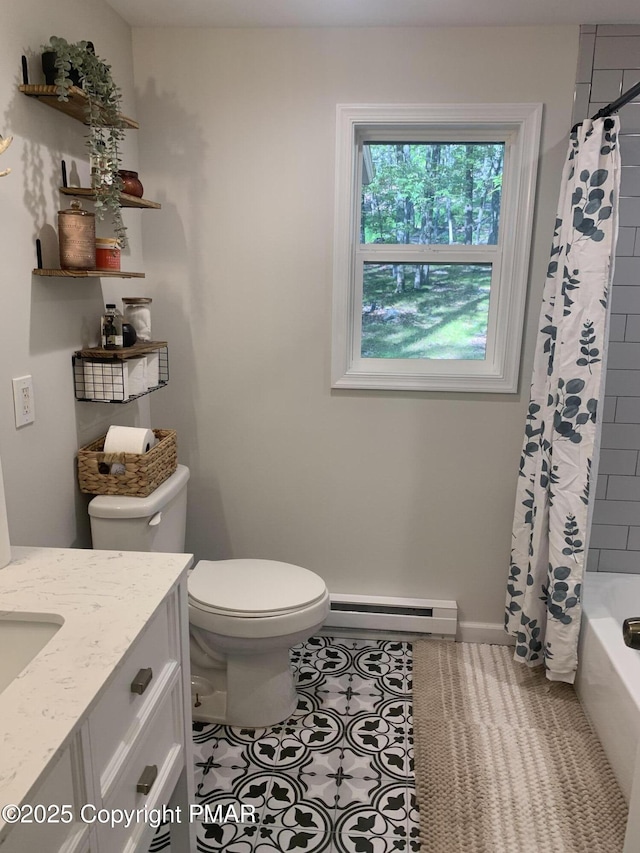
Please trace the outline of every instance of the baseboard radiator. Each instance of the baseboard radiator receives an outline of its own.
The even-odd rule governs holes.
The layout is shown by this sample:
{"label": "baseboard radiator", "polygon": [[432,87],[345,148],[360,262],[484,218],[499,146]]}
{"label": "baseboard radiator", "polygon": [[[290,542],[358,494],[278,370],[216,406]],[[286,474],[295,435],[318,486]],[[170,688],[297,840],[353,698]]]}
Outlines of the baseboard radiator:
{"label": "baseboard radiator", "polygon": [[395,635],[415,634],[432,635],[447,639],[455,639],[457,627],[457,601],[336,594],[331,594],[331,610],[324,624],[322,633],[329,634],[344,630],[353,635],[372,636],[382,632]]}

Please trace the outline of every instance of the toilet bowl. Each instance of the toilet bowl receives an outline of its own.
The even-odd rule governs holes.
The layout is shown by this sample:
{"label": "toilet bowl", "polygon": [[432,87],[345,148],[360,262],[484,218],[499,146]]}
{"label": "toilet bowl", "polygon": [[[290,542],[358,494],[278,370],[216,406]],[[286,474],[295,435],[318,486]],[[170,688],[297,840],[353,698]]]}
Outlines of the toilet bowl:
{"label": "toilet bowl", "polygon": [[192,655],[192,676],[197,718],[209,722],[234,721],[234,725],[249,727],[271,725],[287,719],[296,708],[297,698],[288,653],[292,646],[307,639],[321,627],[329,611],[329,595],[323,580],[317,575],[303,568],[275,561],[239,559],[213,562],[200,561],[189,577],[189,614]]}
{"label": "toilet bowl", "polygon": [[[289,655],[291,646],[305,641],[320,628],[329,612],[329,594],[322,578],[307,569],[278,561],[255,559],[233,559],[217,561],[200,561],[190,573],[188,581],[193,711],[194,720],[246,727],[262,727],[285,721],[296,707],[297,699]],[[175,473],[146,498],[98,496],[89,503],[93,548],[109,550],[158,551],[176,553],[184,552],[187,486],[190,469],[179,465]]]}

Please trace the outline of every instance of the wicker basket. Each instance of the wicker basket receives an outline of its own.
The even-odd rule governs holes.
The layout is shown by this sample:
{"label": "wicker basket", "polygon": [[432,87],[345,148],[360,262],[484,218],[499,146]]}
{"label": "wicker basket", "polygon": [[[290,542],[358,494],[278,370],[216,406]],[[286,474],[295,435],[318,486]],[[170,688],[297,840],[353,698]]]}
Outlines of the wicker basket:
{"label": "wicker basket", "polygon": [[[88,494],[145,497],[151,493],[177,469],[177,447],[176,430],[152,430],[159,442],[145,454],[123,453],[103,453],[106,434],[78,451],[78,478],[81,491]],[[121,463],[126,468],[123,474],[110,474],[111,465],[116,462]]]}

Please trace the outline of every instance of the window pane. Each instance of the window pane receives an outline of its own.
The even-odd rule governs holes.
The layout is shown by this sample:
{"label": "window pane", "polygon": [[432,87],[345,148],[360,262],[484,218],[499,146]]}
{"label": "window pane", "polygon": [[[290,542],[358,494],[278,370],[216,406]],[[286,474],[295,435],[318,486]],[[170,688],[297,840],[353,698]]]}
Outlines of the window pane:
{"label": "window pane", "polygon": [[403,358],[485,360],[492,264],[387,264],[364,262],[361,355],[365,358]]}
{"label": "window pane", "polygon": [[361,201],[361,242],[395,244],[446,244],[497,245],[504,159],[504,143],[434,143],[364,143],[363,148],[363,183]]}

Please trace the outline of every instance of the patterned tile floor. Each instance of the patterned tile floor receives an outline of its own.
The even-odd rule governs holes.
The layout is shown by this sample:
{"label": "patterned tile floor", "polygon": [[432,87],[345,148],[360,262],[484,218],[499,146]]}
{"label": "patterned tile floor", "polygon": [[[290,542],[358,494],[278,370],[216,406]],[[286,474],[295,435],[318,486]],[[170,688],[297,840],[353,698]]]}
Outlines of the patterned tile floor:
{"label": "patterned tile floor", "polygon": [[[299,705],[291,718],[279,726],[261,729],[247,729],[194,723],[196,803],[208,804],[212,813],[219,805],[226,814],[229,805],[240,815],[240,805],[255,807],[255,822],[202,823],[197,826],[197,851],[224,851],[228,853],[266,853],[302,850],[308,853],[384,853],[419,850],[413,762],[411,686],[412,656],[410,644],[391,641],[371,641],[319,637],[293,648],[292,657],[299,693]],[[151,846],[151,853],[169,849],[168,827],[160,827]]]}

